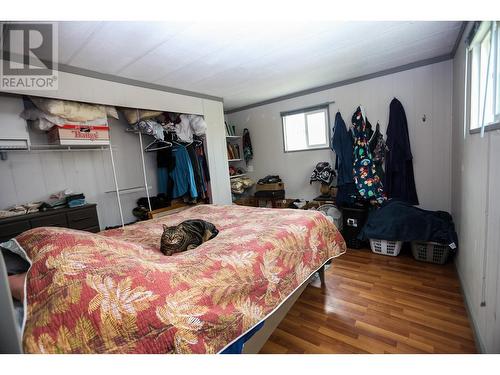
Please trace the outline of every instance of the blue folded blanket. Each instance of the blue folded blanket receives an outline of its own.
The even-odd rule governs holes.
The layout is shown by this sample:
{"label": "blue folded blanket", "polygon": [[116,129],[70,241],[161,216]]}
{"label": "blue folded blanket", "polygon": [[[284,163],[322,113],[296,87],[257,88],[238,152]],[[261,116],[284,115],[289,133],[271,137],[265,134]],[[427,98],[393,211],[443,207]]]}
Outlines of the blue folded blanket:
{"label": "blue folded blanket", "polygon": [[449,213],[442,211],[430,211],[421,209],[401,200],[392,199],[383,203],[380,208],[371,212],[368,217],[367,221],[358,236],[359,240],[376,239],[395,241],[429,241],[447,244],[454,250],[458,245],[458,240],[452,217]]}

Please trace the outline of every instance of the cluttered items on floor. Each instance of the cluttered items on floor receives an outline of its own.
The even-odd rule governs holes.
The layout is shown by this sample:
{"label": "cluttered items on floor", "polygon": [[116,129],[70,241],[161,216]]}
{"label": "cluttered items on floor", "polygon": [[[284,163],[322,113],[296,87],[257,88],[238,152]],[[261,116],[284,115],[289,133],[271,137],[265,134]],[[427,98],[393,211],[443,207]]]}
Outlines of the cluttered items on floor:
{"label": "cluttered items on floor", "polygon": [[216,237],[219,232],[213,224],[204,220],[198,219],[193,219],[191,220],[186,220],[175,226],[169,226],[163,225],[163,232],[160,245],[160,250],[163,254],[168,256],[196,248],[203,243]]}

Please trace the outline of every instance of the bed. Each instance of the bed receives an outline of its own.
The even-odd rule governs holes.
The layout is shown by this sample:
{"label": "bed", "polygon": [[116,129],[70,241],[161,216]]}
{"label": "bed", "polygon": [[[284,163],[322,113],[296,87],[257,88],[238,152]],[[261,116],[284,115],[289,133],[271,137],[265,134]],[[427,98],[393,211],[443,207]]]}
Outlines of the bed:
{"label": "bed", "polygon": [[[346,251],[345,243],[335,226],[320,212],[288,209],[269,209],[235,206],[200,205],[165,217],[95,234],[63,228],[36,228],[17,236],[14,242],[31,263],[25,288],[25,315],[22,330],[22,346],[25,353],[220,353],[259,326],[272,320],[273,316],[291,304],[305,287],[308,279],[328,261]],[[172,225],[193,218],[211,221],[219,230],[219,235],[195,249],[166,258],[158,249],[163,224]]]}

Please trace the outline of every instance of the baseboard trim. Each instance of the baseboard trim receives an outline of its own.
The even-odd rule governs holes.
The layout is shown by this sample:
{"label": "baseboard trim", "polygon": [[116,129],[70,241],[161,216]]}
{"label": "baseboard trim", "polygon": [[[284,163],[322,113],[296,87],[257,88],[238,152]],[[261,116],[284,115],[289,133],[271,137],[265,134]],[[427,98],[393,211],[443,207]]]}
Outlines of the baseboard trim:
{"label": "baseboard trim", "polygon": [[470,304],[470,300],[466,291],[464,287],[463,279],[455,261],[454,264],[459,281],[462,295],[463,296],[466,309],[469,320],[471,323],[471,327],[474,335],[474,339],[476,347],[479,351],[480,354],[486,354],[487,351],[481,336],[480,335],[478,326],[476,321],[471,311]]}

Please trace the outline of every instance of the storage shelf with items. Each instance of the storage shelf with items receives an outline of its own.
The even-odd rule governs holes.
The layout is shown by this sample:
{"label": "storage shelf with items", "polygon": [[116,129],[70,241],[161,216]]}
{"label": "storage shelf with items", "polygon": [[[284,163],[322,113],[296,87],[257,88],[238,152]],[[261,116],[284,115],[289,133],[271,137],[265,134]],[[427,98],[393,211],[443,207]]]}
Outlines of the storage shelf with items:
{"label": "storage shelf with items", "polygon": [[230,179],[242,177],[243,177],[248,175],[246,173],[242,173],[240,174],[232,175],[231,174]]}
{"label": "storage shelf with items", "polygon": [[226,124],[226,141],[228,160],[228,173],[229,173],[233,202],[243,197],[254,183],[247,177],[246,164],[243,155],[243,137],[234,134],[235,128]]}

